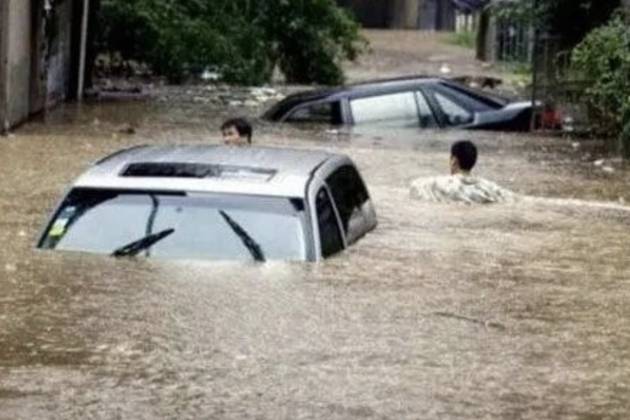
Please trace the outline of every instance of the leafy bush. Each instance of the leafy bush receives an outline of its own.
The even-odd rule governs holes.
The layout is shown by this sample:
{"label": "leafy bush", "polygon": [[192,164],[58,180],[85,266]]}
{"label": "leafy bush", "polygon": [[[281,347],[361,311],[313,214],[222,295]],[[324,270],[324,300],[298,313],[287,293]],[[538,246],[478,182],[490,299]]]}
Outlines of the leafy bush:
{"label": "leafy bush", "polygon": [[585,38],[575,49],[572,56],[572,65],[587,82],[588,86],[585,93],[585,97],[593,120],[597,123],[596,129],[603,134],[620,138],[620,145],[625,156],[630,158],[630,32],[622,17],[618,15],[606,25],[592,31]]}
{"label": "leafy bush", "polygon": [[126,59],[132,59],[149,64],[155,72],[177,82],[189,74],[211,67],[219,71],[227,82],[247,84],[259,84],[269,80],[276,65],[280,66],[290,82],[332,84],[340,83],[344,77],[340,65],[343,59],[354,59],[363,47],[364,41],[359,34],[359,28],[355,21],[332,0],[266,0],[262,2],[247,0],[102,0],[100,25],[103,29],[98,44],[101,51],[119,53]]}

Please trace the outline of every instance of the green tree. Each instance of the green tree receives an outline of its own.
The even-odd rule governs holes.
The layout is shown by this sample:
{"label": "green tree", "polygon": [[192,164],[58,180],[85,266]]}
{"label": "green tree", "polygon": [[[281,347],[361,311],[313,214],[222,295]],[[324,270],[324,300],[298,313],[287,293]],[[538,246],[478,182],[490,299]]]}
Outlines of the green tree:
{"label": "green tree", "polygon": [[592,31],[584,39],[575,49],[572,56],[572,65],[588,84],[585,96],[592,118],[601,133],[616,138],[620,138],[620,147],[625,157],[630,158],[630,29],[619,14],[606,25]]}
{"label": "green tree", "polygon": [[279,65],[290,82],[307,83],[336,84],[344,80],[340,62],[346,59],[354,59],[364,46],[357,24],[346,12],[337,7],[333,0],[266,0],[262,2],[247,0],[102,0],[101,21],[102,33],[98,44],[102,51],[118,52],[125,58],[146,62],[156,72],[176,81],[189,74],[211,66],[219,71],[227,82],[247,84],[259,84],[269,80],[275,66]]}

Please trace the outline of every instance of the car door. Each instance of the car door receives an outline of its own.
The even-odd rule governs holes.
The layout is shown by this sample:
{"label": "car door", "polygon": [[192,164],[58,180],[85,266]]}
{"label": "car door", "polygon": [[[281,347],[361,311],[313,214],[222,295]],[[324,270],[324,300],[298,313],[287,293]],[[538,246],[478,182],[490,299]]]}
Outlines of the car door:
{"label": "car door", "polygon": [[352,124],[362,126],[399,127],[430,127],[435,122],[434,117],[429,106],[422,94],[414,90],[404,90],[406,91],[390,92],[369,95],[357,96],[349,98],[349,105]]}

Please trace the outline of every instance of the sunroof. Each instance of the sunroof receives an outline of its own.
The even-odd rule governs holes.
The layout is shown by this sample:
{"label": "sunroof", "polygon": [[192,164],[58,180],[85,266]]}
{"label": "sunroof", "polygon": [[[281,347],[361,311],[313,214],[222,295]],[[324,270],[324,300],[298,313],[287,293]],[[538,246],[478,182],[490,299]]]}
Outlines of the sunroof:
{"label": "sunroof", "polygon": [[270,180],[277,172],[272,169],[265,169],[237,166],[191,163],[153,162],[141,162],[129,164],[121,174],[124,177],[155,177],[178,178],[214,178],[244,180],[265,182]]}

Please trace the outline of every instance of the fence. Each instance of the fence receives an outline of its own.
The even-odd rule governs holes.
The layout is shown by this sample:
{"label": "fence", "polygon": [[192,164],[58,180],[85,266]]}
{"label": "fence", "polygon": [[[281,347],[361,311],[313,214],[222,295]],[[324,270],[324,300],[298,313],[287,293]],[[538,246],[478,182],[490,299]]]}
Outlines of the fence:
{"label": "fence", "polygon": [[496,41],[495,60],[505,62],[516,62],[527,63],[531,61],[533,50],[533,30],[531,26],[517,21],[506,18],[498,18],[496,22]]}
{"label": "fence", "polygon": [[[549,110],[555,109],[565,121],[565,130],[580,130],[588,125],[588,114],[586,105],[580,100],[585,88],[585,81],[578,78],[571,70],[570,62],[571,58],[571,51],[561,49],[559,38],[545,34],[539,37],[535,50],[532,49],[534,78],[532,88],[532,98],[538,103],[545,104],[544,108],[537,111],[543,115]],[[555,128],[553,127],[546,127],[543,123],[543,128]]]}

